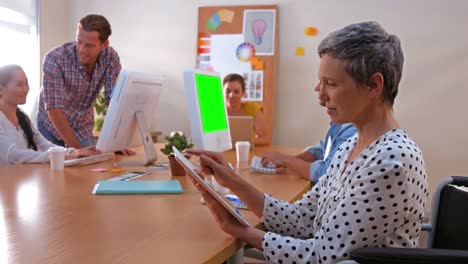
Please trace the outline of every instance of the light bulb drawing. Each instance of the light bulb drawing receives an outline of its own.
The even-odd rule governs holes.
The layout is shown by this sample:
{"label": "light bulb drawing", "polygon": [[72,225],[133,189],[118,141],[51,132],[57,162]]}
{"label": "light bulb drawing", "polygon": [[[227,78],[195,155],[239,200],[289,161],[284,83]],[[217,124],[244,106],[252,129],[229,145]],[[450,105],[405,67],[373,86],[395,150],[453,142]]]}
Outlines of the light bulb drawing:
{"label": "light bulb drawing", "polygon": [[267,26],[265,21],[262,19],[257,19],[253,21],[252,26],[252,30],[254,34],[256,44],[259,45],[262,43],[262,39],[266,30]]}

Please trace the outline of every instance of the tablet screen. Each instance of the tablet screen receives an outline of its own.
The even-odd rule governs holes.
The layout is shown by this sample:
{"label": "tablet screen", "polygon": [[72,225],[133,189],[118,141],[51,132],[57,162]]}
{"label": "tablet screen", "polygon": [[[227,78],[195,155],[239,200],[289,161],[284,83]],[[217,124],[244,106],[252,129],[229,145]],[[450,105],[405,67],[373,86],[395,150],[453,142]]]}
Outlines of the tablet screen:
{"label": "tablet screen", "polygon": [[185,168],[186,168],[190,175],[192,177],[206,189],[220,204],[244,226],[249,226],[249,225],[234,205],[225,198],[217,193],[214,189],[203,180],[195,171],[195,166],[188,160],[184,156],[181,152],[176,149],[178,148],[173,147],[173,152],[177,161]]}

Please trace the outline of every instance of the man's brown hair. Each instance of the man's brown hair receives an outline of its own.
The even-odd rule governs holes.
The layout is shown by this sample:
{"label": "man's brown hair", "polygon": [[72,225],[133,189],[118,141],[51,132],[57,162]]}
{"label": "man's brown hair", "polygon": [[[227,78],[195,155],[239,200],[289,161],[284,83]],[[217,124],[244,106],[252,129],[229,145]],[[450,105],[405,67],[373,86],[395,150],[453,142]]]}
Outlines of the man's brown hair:
{"label": "man's brown hair", "polygon": [[81,19],[79,23],[84,30],[88,32],[95,31],[99,32],[99,38],[101,42],[107,41],[112,32],[110,24],[106,18],[104,16],[95,14],[90,14]]}

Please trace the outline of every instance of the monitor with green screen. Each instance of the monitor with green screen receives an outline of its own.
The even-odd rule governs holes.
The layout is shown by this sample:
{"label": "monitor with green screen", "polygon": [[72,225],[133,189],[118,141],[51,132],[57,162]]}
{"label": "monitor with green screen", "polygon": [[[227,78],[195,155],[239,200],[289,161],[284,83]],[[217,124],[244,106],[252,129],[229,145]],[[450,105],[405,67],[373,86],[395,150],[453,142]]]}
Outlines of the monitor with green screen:
{"label": "monitor with green screen", "polygon": [[207,71],[198,69],[188,69],[184,71],[184,86],[186,94],[186,101],[190,123],[190,132],[195,148],[221,152],[227,150],[232,149],[232,145],[227,112],[223,94],[222,80],[219,73],[211,71]]}
{"label": "monitor with green screen", "polygon": [[225,130],[228,128],[225,109],[221,80],[219,76],[211,76],[200,74],[195,74],[195,79],[198,98],[201,118],[203,130],[204,133],[208,133],[220,131]]}

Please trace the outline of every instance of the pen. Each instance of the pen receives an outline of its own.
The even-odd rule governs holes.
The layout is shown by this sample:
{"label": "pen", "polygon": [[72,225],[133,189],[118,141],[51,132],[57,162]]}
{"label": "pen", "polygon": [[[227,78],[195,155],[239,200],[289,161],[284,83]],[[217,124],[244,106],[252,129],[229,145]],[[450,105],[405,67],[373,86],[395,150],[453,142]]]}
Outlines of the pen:
{"label": "pen", "polygon": [[233,170],[234,170],[234,168],[232,164],[231,163],[227,163],[227,166]]}
{"label": "pen", "polygon": [[126,177],[121,179],[120,181],[129,181],[143,176],[147,174],[147,173],[143,174],[138,174],[130,175]]}

